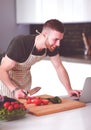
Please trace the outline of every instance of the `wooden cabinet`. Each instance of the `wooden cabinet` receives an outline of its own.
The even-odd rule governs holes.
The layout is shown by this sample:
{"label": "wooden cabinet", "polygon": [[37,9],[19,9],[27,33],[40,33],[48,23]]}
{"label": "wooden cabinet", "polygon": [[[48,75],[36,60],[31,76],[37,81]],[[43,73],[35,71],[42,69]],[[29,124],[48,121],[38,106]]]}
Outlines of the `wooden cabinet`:
{"label": "wooden cabinet", "polygon": [[43,23],[47,20],[53,18],[55,18],[61,20],[63,22],[91,22],[91,16],[90,14],[91,10],[90,6],[91,4],[91,0],[67,0],[69,1],[65,0],[16,0],[16,22],[19,23],[30,23],[28,24],[35,23]]}

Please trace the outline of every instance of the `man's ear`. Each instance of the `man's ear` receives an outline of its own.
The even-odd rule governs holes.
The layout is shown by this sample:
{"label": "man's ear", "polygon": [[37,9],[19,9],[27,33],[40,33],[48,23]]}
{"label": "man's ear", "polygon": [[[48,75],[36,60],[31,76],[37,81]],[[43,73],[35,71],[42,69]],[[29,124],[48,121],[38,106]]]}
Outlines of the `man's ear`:
{"label": "man's ear", "polygon": [[42,34],[46,40],[48,38],[48,34],[45,32],[42,33]]}

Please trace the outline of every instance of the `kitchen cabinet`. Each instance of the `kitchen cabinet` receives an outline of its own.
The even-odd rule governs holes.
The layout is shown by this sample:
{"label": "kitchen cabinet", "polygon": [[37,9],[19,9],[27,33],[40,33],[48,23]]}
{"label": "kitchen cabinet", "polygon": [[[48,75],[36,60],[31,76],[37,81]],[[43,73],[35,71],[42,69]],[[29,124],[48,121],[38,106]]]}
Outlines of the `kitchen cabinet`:
{"label": "kitchen cabinet", "polygon": [[90,13],[91,11],[90,4],[91,6],[91,1],[89,0],[68,0],[70,1],[64,0],[16,0],[16,21],[19,25],[19,23],[26,24],[24,23],[29,24],[33,23],[37,24],[40,23],[44,23],[45,21],[49,19],[54,18],[61,20],[63,22],[91,22],[91,17]]}
{"label": "kitchen cabinet", "polygon": [[72,0],[73,5],[72,6],[72,21],[75,22],[91,22],[91,15],[90,14],[91,10],[90,5],[91,5],[91,1],[89,0]]}
{"label": "kitchen cabinet", "polygon": [[[57,95],[67,95],[67,92],[64,87],[59,80],[57,76],[57,74],[51,62],[52,61],[47,60],[43,60],[39,62],[32,66],[31,70],[32,76],[32,88],[36,86],[41,86],[42,88],[38,93],[38,94],[42,94]],[[86,77],[91,77],[91,64],[80,63],[78,62],[79,63],[72,62],[62,61],[69,75],[71,83],[73,89],[82,89],[83,87],[84,82]]]}
{"label": "kitchen cabinet", "polygon": [[41,0],[16,0],[16,23],[20,23],[23,24],[21,23],[25,24],[30,23],[28,24],[33,23],[39,23],[41,20]]}

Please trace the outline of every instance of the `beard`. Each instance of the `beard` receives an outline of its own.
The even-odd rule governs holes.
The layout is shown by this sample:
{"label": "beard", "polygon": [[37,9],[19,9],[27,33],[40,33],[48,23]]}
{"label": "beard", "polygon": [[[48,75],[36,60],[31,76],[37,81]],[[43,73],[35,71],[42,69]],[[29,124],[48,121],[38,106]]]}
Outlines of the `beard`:
{"label": "beard", "polygon": [[49,45],[51,44],[47,41],[49,40],[46,40],[45,45],[48,50],[52,52],[53,51],[54,51],[56,47],[52,46],[54,45]]}

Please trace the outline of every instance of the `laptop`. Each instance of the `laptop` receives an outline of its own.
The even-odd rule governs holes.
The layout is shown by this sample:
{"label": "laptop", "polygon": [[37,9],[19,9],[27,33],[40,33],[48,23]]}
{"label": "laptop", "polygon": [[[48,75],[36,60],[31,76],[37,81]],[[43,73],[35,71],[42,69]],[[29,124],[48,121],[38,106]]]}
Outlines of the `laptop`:
{"label": "laptop", "polygon": [[86,103],[91,103],[91,77],[87,77],[85,80],[82,92],[80,96],[80,97],[75,96],[69,97],[67,98],[74,100],[75,100]]}

